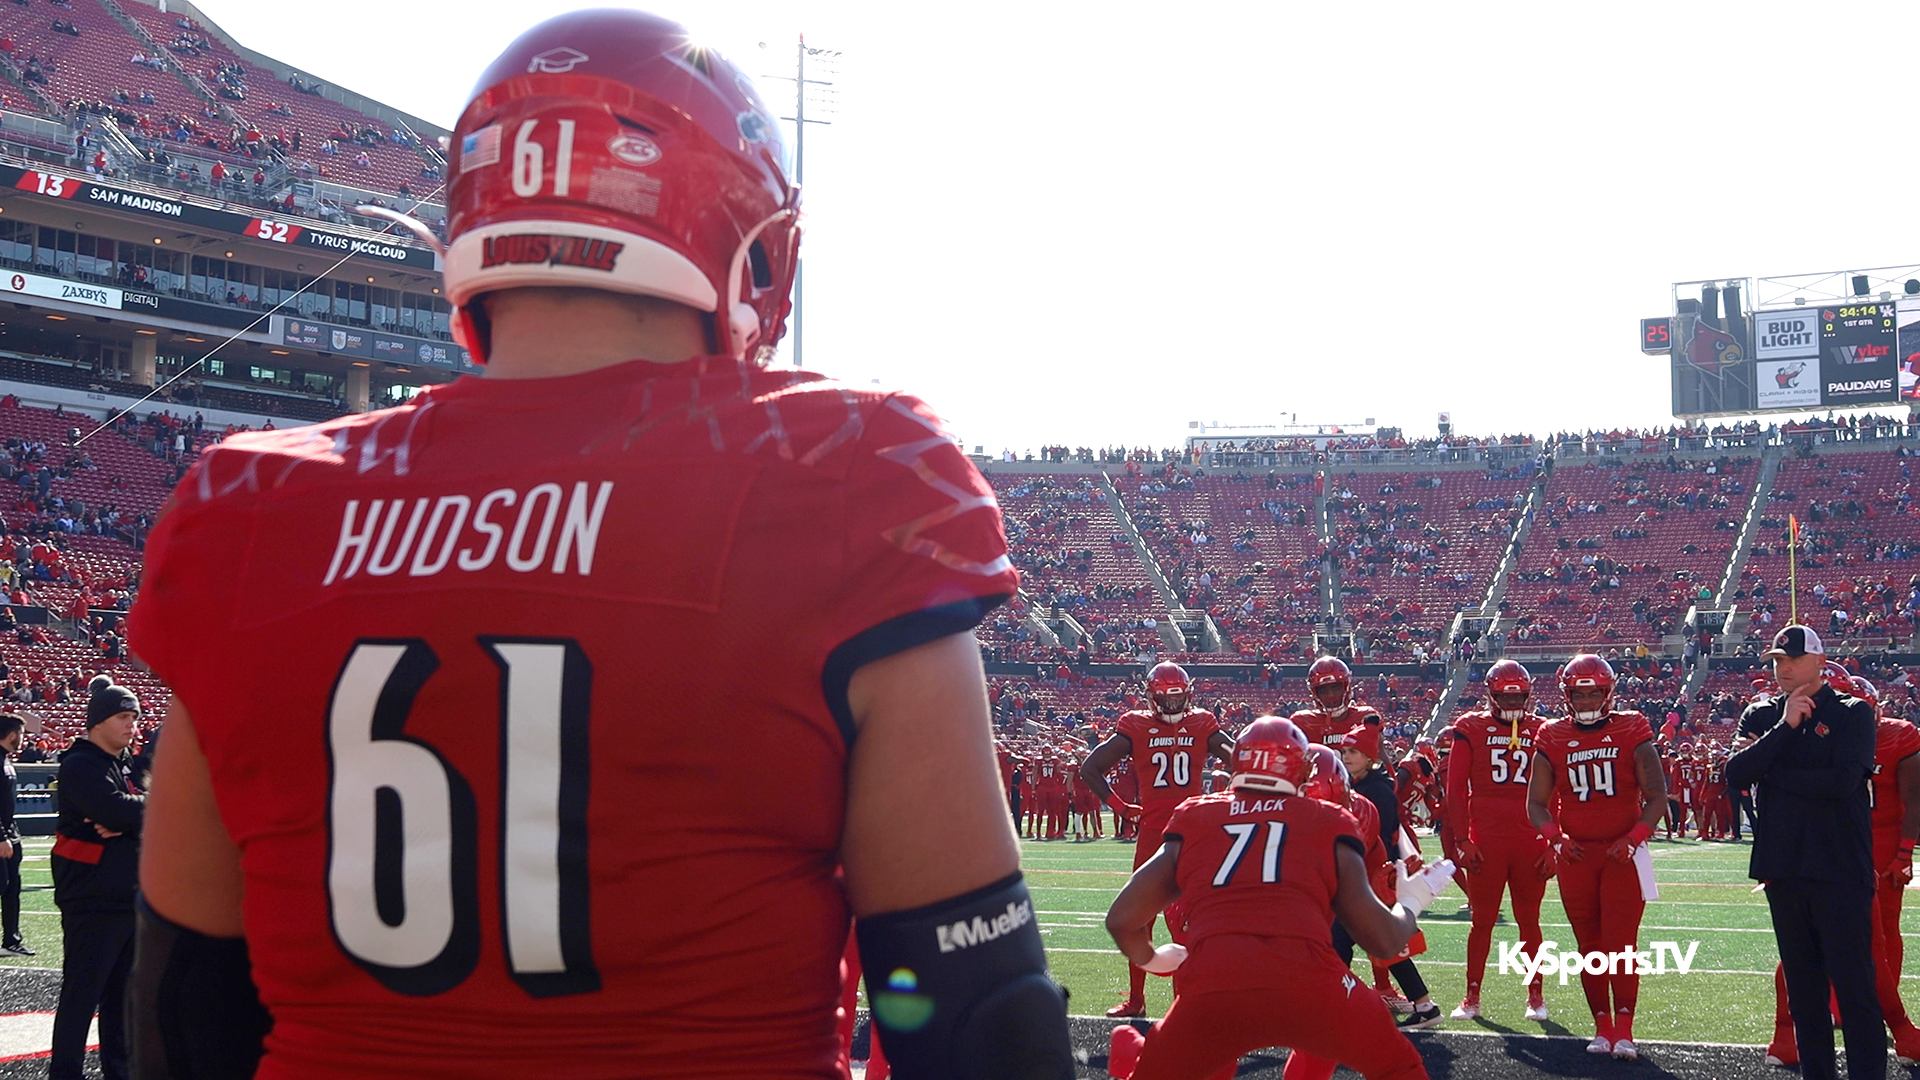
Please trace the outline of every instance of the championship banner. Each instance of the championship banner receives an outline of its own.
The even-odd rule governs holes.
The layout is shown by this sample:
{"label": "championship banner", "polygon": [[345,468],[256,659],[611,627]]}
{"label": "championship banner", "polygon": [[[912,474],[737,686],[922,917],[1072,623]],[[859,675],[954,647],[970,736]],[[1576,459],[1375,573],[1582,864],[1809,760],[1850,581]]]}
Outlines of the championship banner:
{"label": "championship banner", "polygon": [[1821,386],[1817,357],[1786,360],[1761,360],[1755,366],[1756,409],[1763,410],[1819,407],[1821,400]]}
{"label": "championship banner", "polygon": [[1893,302],[1854,303],[1820,308],[1820,348],[1821,406],[1832,408],[1851,408],[1895,403],[1898,399],[1895,353],[1897,342],[1896,311]]}
{"label": "championship banner", "polygon": [[276,327],[272,337],[285,345],[338,354],[379,360],[401,366],[422,365],[460,372],[473,372],[479,370],[465,350],[448,343],[421,338],[383,333],[355,327],[347,327],[295,317],[275,316]]}
{"label": "championship banner", "polygon": [[1755,358],[1760,361],[1817,356],[1820,350],[1819,321],[1814,310],[1796,308],[1784,311],[1759,311],[1752,315],[1755,331]]}

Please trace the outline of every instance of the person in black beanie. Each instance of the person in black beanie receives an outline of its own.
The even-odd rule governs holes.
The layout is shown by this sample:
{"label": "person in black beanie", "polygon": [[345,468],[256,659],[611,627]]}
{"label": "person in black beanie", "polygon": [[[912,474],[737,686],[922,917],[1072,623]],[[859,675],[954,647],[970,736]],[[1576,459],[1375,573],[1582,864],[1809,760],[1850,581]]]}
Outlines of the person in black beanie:
{"label": "person in black beanie", "polygon": [[124,992],[134,955],[135,901],[144,795],[135,784],[128,751],[141,710],[134,694],[102,674],[91,681],[86,732],[61,757],[58,779],[59,821],[51,859],[56,903],[60,910],[65,947],[61,993],[53,1027],[50,1080],[81,1080],[89,1024],[99,1008],[100,1065],[107,1080],[121,1080],[128,1076]]}
{"label": "person in black beanie", "polygon": [[32,956],[36,953],[24,943],[20,928],[21,867],[23,858],[21,835],[16,822],[16,774],[12,760],[23,744],[25,720],[13,713],[0,713],[0,845],[4,845],[4,857],[0,857],[0,946],[0,952],[21,956]]}

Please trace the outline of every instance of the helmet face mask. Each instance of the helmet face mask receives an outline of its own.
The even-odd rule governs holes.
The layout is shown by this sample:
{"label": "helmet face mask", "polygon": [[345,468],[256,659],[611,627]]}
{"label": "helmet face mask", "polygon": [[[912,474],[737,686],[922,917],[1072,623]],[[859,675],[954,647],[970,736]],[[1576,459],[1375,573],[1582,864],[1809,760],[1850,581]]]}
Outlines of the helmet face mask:
{"label": "helmet face mask", "polygon": [[1336,657],[1324,656],[1312,662],[1308,674],[1308,683],[1316,705],[1321,712],[1336,719],[1345,715],[1351,703],[1351,671],[1345,663]]}
{"label": "helmet face mask", "polygon": [[1615,686],[1615,677],[1611,666],[1602,658],[1593,654],[1581,654],[1571,659],[1561,671],[1560,680],[1569,715],[1578,723],[1593,725],[1605,720],[1610,710],[1611,699]]}
{"label": "helmet face mask", "polygon": [[1530,695],[1525,693],[1496,693],[1489,695],[1498,719],[1509,722],[1525,719],[1530,712]]}
{"label": "helmet face mask", "polygon": [[1512,723],[1525,719],[1530,712],[1531,676],[1525,667],[1514,660],[1502,659],[1489,668],[1486,677],[1490,705],[1499,719]]}
{"label": "helmet face mask", "polygon": [[1161,662],[1152,669],[1147,679],[1149,694],[1157,712],[1166,715],[1178,715],[1187,711],[1191,706],[1193,683],[1191,677],[1177,664],[1170,662]]}

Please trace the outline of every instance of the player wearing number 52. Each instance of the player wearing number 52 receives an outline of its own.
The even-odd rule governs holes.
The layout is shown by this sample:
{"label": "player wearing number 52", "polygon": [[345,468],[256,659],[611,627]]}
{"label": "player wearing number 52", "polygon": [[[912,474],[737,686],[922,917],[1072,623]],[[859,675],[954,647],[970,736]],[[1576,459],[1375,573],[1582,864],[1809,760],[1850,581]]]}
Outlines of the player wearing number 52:
{"label": "player wearing number 52", "polygon": [[176,693],[155,768],[141,880],[160,993],[136,979],[135,1016],[160,1028],[148,1075],[178,1076],[180,1051],[248,1054],[220,1008],[168,1009],[179,980],[264,1004],[273,1028],[250,1046],[262,1077],[646,1080],[845,1077],[836,1018],[851,920],[886,1056],[901,1077],[1071,1080],[1065,996],[1051,979],[995,767],[986,684],[972,628],[1018,588],[993,492],[928,406],[911,396],[772,365],[796,272],[799,191],[786,175],[779,124],[745,74],[674,22],[623,7],[557,15],[523,34],[485,69],[453,132],[444,281],[455,325],[485,374],[430,387],[403,405],[301,429],[236,435],[202,454],[153,529],[128,641]]}
{"label": "player wearing number 52", "polygon": [[[1666,807],[1665,779],[1650,725],[1642,713],[1612,708],[1615,677],[1609,663],[1595,654],[1573,656],[1558,674],[1569,716],[1542,726],[1536,736],[1527,810],[1530,821],[1555,847],[1562,900],[1580,952],[1619,952],[1636,943],[1646,900],[1642,878],[1651,878],[1650,854],[1643,848]],[[1633,1018],[1638,996],[1638,974],[1625,964],[1611,974],[1582,973],[1581,980],[1597,1032],[1587,1051],[1634,1061]]]}
{"label": "player wearing number 52", "polygon": [[[1133,865],[1138,868],[1159,851],[1163,831],[1175,808],[1186,799],[1202,793],[1209,755],[1230,766],[1233,743],[1211,711],[1193,707],[1193,679],[1177,663],[1163,662],[1152,668],[1147,682],[1152,709],[1124,712],[1113,734],[1092,751],[1082,764],[1079,775],[1096,796],[1120,815],[1140,820]],[[1136,1017],[1145,1015],[1145,969],[1135,964],[1130,969],[1129,998],[1106,1011],[1112,1017]],[[1142,802],[1138,806],[1118,800],[1105,777],[1122,759],[1130,759]],[[1184,938],[1183,918],[1170,909],[1166,921],[1175,943]]]}
{"label": "player wearing number 52", "polygon": [[[1873,857],[1869,778],[1875,761],[1877,722],[1873,706],[1823,681],[1824,643],[1811,627],[1791,624],[1778,632],[1764,658],[1771,661],[1780,694],[1745,709],[1724,775],[1730,787],[1757,785],[1756,806],[1760,814],[1750,860],[1750,876],[1764,883],[1779,950],[1802,1075],[1812,1080],[1837,1076],[1828,987],[1836,995],[1846,1041],[1849,1076],[1882,1078],[1886,1065],[1885,1019],[1877,997],[1872,942],[1874,895],[1878,876]],[[1835,681],[1852,689],[1843,669]]]}

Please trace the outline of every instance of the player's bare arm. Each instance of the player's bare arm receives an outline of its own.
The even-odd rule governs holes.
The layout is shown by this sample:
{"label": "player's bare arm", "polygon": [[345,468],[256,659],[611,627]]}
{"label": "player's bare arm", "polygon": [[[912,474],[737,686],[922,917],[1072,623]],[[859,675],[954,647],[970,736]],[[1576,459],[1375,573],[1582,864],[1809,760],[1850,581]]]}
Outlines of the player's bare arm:
{"label": "player's bare arm", "polygon": [[1106,928],[1119,950],[1136,966],[1146,967],[1156,956],[1150,933],[1156,917],[1179,897],[1181,892],[1177,884],[1177,871],[1181,840],[1173,838],[1165,841],[1160,849],[1133,874],[1111,905],[1105,921]]}
{"label": "player's bare arm", "polygon": [[[1016,872],[1020,860],[992,749],[990,715],[978,645],[972,633],[952,635],[865,665],[852,676],[847,695],[858,733],[850,755],[847,816],[842,848],[849,900],[857,918],[913,908],[980,888]],[[929,845],[920,831],[901,827],[902,822],[940,821],[942,844]]]}
{"label": "player's bare arm", "polygon": [[1634,761],[1637,777],[1643,796],[1641,822],[1650,832],[1667,811],[1667,791],[1665,775],[1658,752],[1652,742],[1641,742],[1634,750]]}
{"label": "player's bare arm", "polygon": [[1106,804],[1112,797],[1112,790],[1106,779],[1106,775],[1112,768],[1132,753],[1132,742],[1126,735],[1116,734],[1109,737],[1093,750],[1080,767],[1080,775],[1101,802]]}
{"label": "player's bare arm", "polygon": [[1542,834],[1555,844],[1559,857],[1568,862],[1579,862],[1584,853],[1584,848],[1572,839],[1562,835],[1550,811],[1555,789],[1554,771],[1550,761],[1543,752],[1535,751],[1528,787],[1527,808],[1528,819]]}
{"label": "player's bare arm", "polygon": [[220,820],[207,763],[185,706],[175,698],[152,772],[143,828],[140,872],[139,947],[125,995],[133,1038],[130,1050],[136,1075],[176,1077],[203,1075],[196,1068],[218,1060],[250,1071],[260,1057],[269,1020],[253,983],[242,923],[242,876],[239,851]]}
{"label": "player's bare arm", "polygon": [[1335,853],[1338,888],[1333,900],[1334,913],[1356,943],[1371,956],[1395,956],[1403,949],[1417,927],[1416,915],[1397,905],[1389,909],[1377,897],[1370,882],[1362,855],[1347,843],[1335,843]]}
{"label": "player's bare arm", "polygon": [[141,893],[153,910],[176,924],[209,936],[235,938],[242,936],[242,880],[239,851],[219,818],[208,767],[185,707],[176,699],[168,714],[165,735],[155,757],[143,826],[140,874]]}

